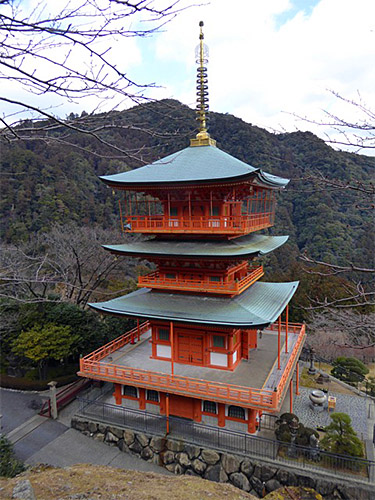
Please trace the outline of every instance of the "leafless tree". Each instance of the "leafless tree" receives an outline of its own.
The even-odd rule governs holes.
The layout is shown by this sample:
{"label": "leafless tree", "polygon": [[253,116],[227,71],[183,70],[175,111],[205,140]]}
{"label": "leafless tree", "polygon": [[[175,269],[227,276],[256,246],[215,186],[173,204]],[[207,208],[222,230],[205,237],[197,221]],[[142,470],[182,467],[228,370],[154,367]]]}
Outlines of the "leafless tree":
{"label": "leafless tree", "polygon": [[[50,300],[56,301],[56,294],[61,300],[71,302],[84,308],[95,292],[102,297],[110,297],[120,293],[125,293],[134,287],[135,271],[121,259],[117,259],[100,247],[101,242],[114,240],[115,236],[112,231],[89,227],[80,228],[72,224],[63,226],[59,225],[54,226],[50,232],[36,237],[25,246],[19,247],[4,245],[2,255],[0,282],[0,297],[25,302],[44,302]],[[117,277],[120,272],[123,287],[111,292],[107,289],[108,281]]]}
{"label": "leafless tree", "polygon": [[[150,36],[171,20],[184,8],[181,4],[184,0],[68,0],[61,6],[59,2],[40,1],[33,7],[16,0],[0,0],[0,80],[26,91],[27,98],[19,99],[0,93],[0,101],[15,110],[0,118],[3,127],[0,131],[0,139],[9,143],[20,140],[33,141],[38,140],[48,144],[53,141],[79,147],[73,137],[82,134],[92,137],[101,146],[96,150],[86,149],[97,155],[111,151],[111,157],[135,157],[137,152],[116,145],[108,132],[116,128],[124,130],[141,130],[145,133],[155,135],[154,131],[138,125],[117,122],[115,112],[98,114],[103,103],[114,102],[117,106],[124,106],[124,102],[138,104],[148,101],[144,90],[154,87],[154,83],[137,83],[127,73],[123,57],[116,56],[114,49],[126,38]],[[53,108],[44,105],[48,96],[60,98],[61,103],[76,103],[93,96],[97,104],[93,110],[80,116],[71,113],[67,119],[58,117]],[[26,119],[20,119],[20,114],[26,111]]]}

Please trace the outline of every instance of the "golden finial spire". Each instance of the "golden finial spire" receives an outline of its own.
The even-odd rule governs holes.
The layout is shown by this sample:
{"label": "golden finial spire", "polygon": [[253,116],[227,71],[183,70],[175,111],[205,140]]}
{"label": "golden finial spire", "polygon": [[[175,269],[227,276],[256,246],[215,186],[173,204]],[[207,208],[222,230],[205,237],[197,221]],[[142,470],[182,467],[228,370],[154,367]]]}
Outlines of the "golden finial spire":
{"label": "golden finial spire", "polygon": [[200,21],[199,25],[200,27],[199,44],[196,49],[196,61],[198,65],[197,72],[197,107],[196,105],[197,120],[199,123],[199,131],[195,139],[190,139],[190,146],[199,146],[216,145],[216,141],[210,138],[210,136],[207,131],[207,122],[208,118],[207,116],[209,107],[208,102],[208,88],[207,69],[205,66],[208,62],[208,47],[203,42],[204,38],[203,29],[204,21]]}

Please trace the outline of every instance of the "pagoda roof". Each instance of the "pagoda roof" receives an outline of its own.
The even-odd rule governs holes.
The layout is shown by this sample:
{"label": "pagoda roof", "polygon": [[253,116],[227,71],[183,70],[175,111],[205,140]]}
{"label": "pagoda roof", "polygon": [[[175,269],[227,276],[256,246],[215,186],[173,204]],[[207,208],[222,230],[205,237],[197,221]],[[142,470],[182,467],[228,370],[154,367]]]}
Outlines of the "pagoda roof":
{"label": "pagoda roof", "polygon": [[255,183],[270,188],[281,188],[286,186],[290,180],[269,174],[251,166],[221,150],[214,146],[191,146],[152,163],[133,170],[117,174],[99,177],[108,185],[115,188],[165,187],[183,184],[200,184],[243,181],[253,179]]}
{"label": "pagoda roof", "polygon": [[131,255],[136,257],[155,256],[164,256],[188,258],[247,258],[266,254],[274,250],[282,245],[288,240],[288,236],[275,236],[252,234],[229,240],[221,241],[213,240],[209,241],[197,240],[192,241],[180,240],[165,240],[153,239],[141,242],[128,243],[117,245],[103,245],[103,248],[117,255]]}
{"label": "pagoda roof", "polygon": [[295,293],[299,282],[281,283],[274,283],[256,282],[240,295],[231,299],[218,297],[190,295],[173,293],[163,293],[143,288],[124,296],[105,302],[88,304],[93,308],[102,313],[123,316],[192,323],[245,328],[264,327],[274,322],[280,315]]}

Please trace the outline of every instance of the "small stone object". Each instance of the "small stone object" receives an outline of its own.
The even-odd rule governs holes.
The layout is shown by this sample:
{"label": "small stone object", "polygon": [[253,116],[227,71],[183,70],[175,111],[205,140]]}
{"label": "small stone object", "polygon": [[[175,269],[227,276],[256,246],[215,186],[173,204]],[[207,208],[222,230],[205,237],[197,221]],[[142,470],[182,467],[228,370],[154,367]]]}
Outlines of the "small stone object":
{"label": "small stone object", "polygon": [[29,480],[25,479],[27,480],[21,480],[17,482],[13,490],[12,498],[22,500],[36,500],[35,494],[31,484]]}
{"label": "small stone object", "polygon": [[322,411],[327,400],[327,396],[326,395],[323,391],[319,390],[312,390],[309,395],[309,398],[311,402],[312,409],[315,411]]}

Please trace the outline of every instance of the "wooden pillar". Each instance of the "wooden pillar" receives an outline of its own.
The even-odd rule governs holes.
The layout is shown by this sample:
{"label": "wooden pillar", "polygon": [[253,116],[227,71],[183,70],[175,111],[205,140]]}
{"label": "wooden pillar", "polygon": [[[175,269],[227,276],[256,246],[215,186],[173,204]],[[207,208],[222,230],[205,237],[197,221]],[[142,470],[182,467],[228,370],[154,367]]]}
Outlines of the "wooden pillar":
{"label": "wooden pillar", "polygon": [[173,323],[171,320],[170,325],[170,336],[171,354],[171,374],[174,375],[174,336]]}
{"label": "wooden pillar", "polygon": [[166,415],[166,434],[169,434],[169,395],[170,394],[166,393],[165,413]]}
{"label": "wooden pillar", "polygon": [[280,358],[281,350],[281,314],[278,319],[278,368],[280,371],[281,367],[281,362]]}
{"label": "wooden pillar", "polygon": [[286,319],[285,321],[286,325],[285,342],[285,352],[288,353],[288,330],[289,312],[289,307],[287,304],[286,309]]}
{"label": "wooden pillar", "polygon": [[140,340],[140,322],[138,317],[137,319],[137,331],[138,343]]}
{"label": "wooden pillar", "polygon": [[290,413],[293,413],[293,381],[291,378],[289,386],[290,404],[290,408],[289,406]]}
{"label": "wooden pillar", "polygon": [[140,388],[138,389],[139,393],[139,409],[141,410],[145,410],[146,408],[146,392],[144,388]]}
{"label": "wooden pillar", "polygon": [[297,361],[296,368],[296,395],[297,395],[301,394],[299,392],[299,364]]}
{"label": "wooden pillar", "polygon": [[256,420],[257,410],[252,409],[248,409],[248,432],[252,434],[256,432]]}
{"label": "wooden pillar", "polygon": [[113,395],[115,399],[116,404],[119,405],[121,404],[122,400],[121,388],[121,384],[115,383],[114,386],[114,391]]}
{"label": "wooden pillar", "polygon": [[225,427],[225,404],[221,403],[218,403],[218,426],[221,427]]}
{"label": "wooden pillar", "polygon": [[194,399],[194,421],[199,422],[201,422],[202,418],[202,403],[200,399]]}

